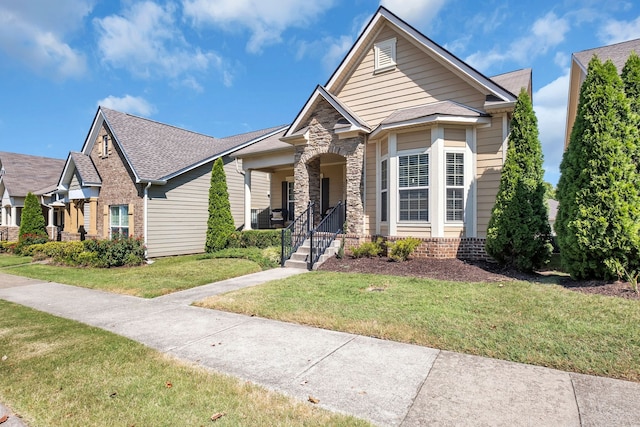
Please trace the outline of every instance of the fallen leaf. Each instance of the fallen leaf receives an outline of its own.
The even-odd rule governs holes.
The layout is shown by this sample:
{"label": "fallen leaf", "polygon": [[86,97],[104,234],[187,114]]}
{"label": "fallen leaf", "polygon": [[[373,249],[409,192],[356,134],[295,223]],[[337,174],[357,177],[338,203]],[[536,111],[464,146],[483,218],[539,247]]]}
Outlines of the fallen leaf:
{"label": "fallen leaf", "polygon": [[114,392],[110,394],[111,399],[112,398],[115,398],[117,396],[117,392]]}
{"label": "fallen leaf", "polygon": [[6,414],[0,417],[0,424],[1,424],[7,421],[9,417]]}
{"label": "fallen leaf", "polygon": [[5,361],[9,358],[8,357],[7,355],[3,355],[2,359],[0,360]]}
{"label": "fallen leaf", "polygon": [[215,421],[221,418],[226,415],[226,412],[219,412],[221,413],[216,413],[211,416],[211,420],[214,421]]}
{"label": "fallen leaf", "polygon": [[308,380],[305,380],[301,382],[300,385],[306,385],[308,382]]}
{"label": "fallen leaf", "polygon": [[171,388],[172,387],[172,383],[170,382],[166,382],[166,386],[167,388]]}
{"label": "fallen leaf", "polygon": [[309,396],[308,401],[314,404],[318,404],[319,403],[319,399],[315,398],[316,397]]}

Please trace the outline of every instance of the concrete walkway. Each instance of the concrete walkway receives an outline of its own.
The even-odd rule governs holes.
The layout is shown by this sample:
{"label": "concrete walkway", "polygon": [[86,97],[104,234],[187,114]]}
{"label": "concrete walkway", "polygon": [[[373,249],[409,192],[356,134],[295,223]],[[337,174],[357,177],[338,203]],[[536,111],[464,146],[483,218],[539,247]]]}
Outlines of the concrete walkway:
{"label": "concrete walkway", "polygon": [[275,321],[188,306],[191,302],[212,295],[304,272],[291,269],[275,269],[188,290],[150,300],[0,274],[0,298],[53,314],[102,328],[138,341],[155,349],[227,374],[242,378],[305,401],[311,396],[319,399],[319,405],[331,410],[352,414],[383,426],[481,425],[504,426],[640,426],[640,413],[637,409],[640,384],[449,352]]}

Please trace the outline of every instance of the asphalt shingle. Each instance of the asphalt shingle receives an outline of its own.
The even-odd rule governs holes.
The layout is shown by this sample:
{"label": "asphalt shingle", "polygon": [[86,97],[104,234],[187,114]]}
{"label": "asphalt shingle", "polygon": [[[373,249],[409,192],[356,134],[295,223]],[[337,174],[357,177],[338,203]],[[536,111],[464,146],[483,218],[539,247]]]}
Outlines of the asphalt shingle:
{"label": "asphalt shingle", "polygon": [[25,197],[28,192],[35,192],[42,189],[49,188],[56,185],[60,176],[66,160],[6,152],[0,152],[0,161],[5,171],[4,175],[2,178],[6,189],[11,197]]}

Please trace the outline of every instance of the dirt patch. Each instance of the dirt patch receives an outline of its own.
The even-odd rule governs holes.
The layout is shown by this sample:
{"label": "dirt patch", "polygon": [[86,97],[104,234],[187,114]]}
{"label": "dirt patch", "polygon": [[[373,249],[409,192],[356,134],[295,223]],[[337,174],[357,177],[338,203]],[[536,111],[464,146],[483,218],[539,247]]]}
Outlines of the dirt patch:
{"label": "dirt patch", "polygon": [[[526,274],[488,262],[472,262],[455,259],[431,259],[427,258],[411,259],[405,262],[395,262],[385,257],[367,258],[353,258],[348,256],[342,259],[331,258],[318,268],[322,271],[330,271],[356,273],[381,274],[408,277],[430,278],[440,280],[444,280],[468,282],[502,282],[516,280],[543,282],[550,283],[549,276],[555,274],[548,272]],[[640,296],[632,290],[630,285],[624,282],[586,281],[576,281],[568,277],[558,277],[558,283],[568,289],[578,292],[603,295],[624,298],[640,301]]]}

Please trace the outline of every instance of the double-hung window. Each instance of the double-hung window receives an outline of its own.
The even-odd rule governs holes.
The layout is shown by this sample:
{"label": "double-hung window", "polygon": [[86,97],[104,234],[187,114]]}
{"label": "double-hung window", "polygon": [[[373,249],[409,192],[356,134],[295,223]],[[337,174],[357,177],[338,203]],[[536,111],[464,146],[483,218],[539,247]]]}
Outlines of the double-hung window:
{"label": "double-hung window", "polygon": [[464,221],[464,153],[458,152],[448,152],[446,155],[446,221]]}
{"label": "double-hung window", "polygon": [[388,221],[388,206],[389,202],[388,195],[388,160],[386,159],[381,162],[380,188],[381,192],[380,204],[381,202],[380,211],[380,221],[384,222]]}
{"label": "double-hung window", "polygon": [[110,234],[112,239],[122,237],[127,238],[129,235],[128,206],[129,205],[117,205],[115,206],[110,206]]}
{"label": "double-hung window", "polygon": [[398,157],[398,176],[399,198],[399,220],[404,221],[429,221],[429,154],[416,154],[414,155],[406,155]]}

